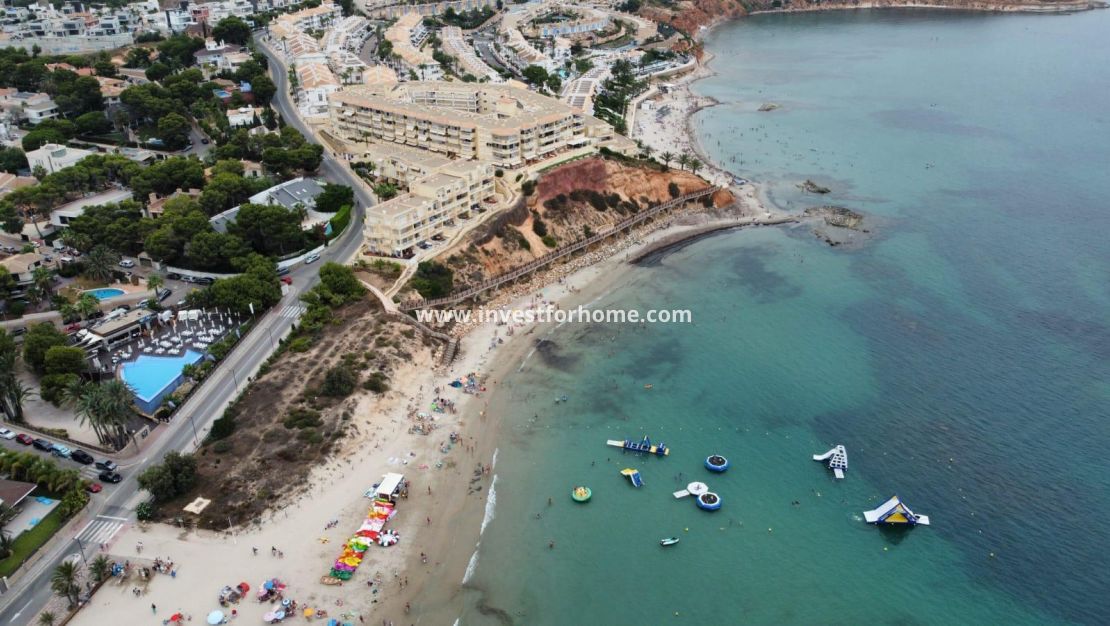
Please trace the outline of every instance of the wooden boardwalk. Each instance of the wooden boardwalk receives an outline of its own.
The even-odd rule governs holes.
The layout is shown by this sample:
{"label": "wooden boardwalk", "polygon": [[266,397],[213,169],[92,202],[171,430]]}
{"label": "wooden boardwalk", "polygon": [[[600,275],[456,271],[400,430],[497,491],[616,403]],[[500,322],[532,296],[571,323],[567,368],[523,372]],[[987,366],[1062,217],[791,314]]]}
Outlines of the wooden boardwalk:
{"label": "wooden boardwalk", "polygon": [[622,220],[610,229],[556,249],[551,252],[522,266],[488,279],[477,285],[451,294],[444,297],[427,300],[406,302],[399,305],[400,310],[407,311],[461,302],[481,293],[517,279],[617,234],[663,212],[712,194],[720,190],[715,185],[698,191],[689,193],[637,213]]}

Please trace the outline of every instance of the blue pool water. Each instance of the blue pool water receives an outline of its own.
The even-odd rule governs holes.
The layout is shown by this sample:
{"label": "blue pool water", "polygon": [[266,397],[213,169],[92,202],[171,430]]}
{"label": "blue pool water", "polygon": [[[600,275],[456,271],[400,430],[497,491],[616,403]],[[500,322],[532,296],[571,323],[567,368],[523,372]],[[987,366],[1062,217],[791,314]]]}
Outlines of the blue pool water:
{"label": "blue pool water", "polygon": [[121,371],[121,378],[134,389],[138,406],[150,414],[159,407],[164,396],[172,392],[182,382],[182,371],[185,366],[199,361],[203,354],[189,349],[182,356],[153,356],[143,355],[134,361],[123,364]]}
{"label": "blue pool water", "polygon": [[91,294],[99,300],[105,300],[125,294],[123,290],[115,288],[99,288],[85,291],[83,293]]}

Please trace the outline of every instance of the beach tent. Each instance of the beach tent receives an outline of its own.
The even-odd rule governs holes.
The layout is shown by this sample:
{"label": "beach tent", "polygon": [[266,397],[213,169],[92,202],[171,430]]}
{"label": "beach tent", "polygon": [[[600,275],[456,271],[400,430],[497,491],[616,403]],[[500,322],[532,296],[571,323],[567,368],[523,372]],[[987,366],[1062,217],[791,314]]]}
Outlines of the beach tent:
{"label": "beach tent", "polygon": [[404,480],[403,475],[395,473],[386,473],[376,491],[377,496],[391,500],[400,487]]}

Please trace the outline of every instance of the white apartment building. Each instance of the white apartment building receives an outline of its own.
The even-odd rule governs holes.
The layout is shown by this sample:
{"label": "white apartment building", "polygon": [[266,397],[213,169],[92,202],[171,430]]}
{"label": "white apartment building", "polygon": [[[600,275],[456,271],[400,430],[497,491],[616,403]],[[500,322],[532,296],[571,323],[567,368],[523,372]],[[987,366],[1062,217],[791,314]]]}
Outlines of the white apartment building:
{"label": "white apartment building", "polygon": [[500,167],[515,168],[539,161],[566,150],[600,144],[614,139],[613,129],[599,120],[575,111],[560,101],[529,91],[518,83],[494,84],[449,82],[405,82],[389,88],[351,87],[331,94],[331,118],[333,129],[339,137],[356,142],[374,141],[410,146],[456,158],[487,161]]}
{"label": "white apartment building", "polygon": [[384,32],[384,36],[393,45],[393,52],[399,59],[401,74],[407,75],[411,72],[420,80],[438,80],[443,77],[442,70],[430,51],[425,51],[420,48],[427,38],[428,33],[423,24],[423,17],[416,13],[407,13],[398,19],[396,23]]}
{"label": "white apartment building", "polygon": [[440,35],[444,52],[456,58],[461,72],[470,74],[479,79],[494,82],[501,82],[501,76],[482,60],[477,54],[471,44],[466,41],[461,28],[453,26],[446,26],[440,30]]}

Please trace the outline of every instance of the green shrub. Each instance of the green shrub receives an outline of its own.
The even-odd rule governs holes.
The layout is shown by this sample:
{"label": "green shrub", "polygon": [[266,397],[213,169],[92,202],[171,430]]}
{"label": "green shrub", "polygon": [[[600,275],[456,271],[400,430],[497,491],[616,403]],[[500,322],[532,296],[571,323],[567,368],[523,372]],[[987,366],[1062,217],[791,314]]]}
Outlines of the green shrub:
{"label": "green shrub", "polygon": [[378,394],[386,393],[389,390],[388,377],[381,372],[373,372],[363,383],[364,390],[365,389]]}
{"label": "green shrub", "polygon": [[156,512],[154,505],[149,501],[140,502],[136,509],[136,516],[139,521],[149,521],[155,518]]}
{"label": "green shrub", "polygon": [[288,346],[288,349],[293,352],[302,353],[308,351],[311,347],[313,343],[313,338],[309,336],[302,336],[291,340]]}
{"label": "green shrub", "polygon": [[66,388],[73,383],[80,379],[76,374],[66,373],[64,374],[46,374],[41,380],[40,398],[58,406],[63,399],[63,395]]}
{"label": "green shrub", "polygon": [[533,218],[533,223],[532,228],[534,233],[538,236],[542,238],[548,235],[548,231],[547,226],[539,216],[535,215]]}
{"label": "green shrub", "polygon": [[425,261],[420,263],[410,283],[415,290],[425,298],[436,298],[448,295],[453,289],[453,270],[435,261]]}
{"label": "green shrub", "polygon": [[681,195],[679,187],[676,182],[670,182],[668,185],[668,190],[669,194],[672,198],[676,198]]}
{"label": "green shrub", "polygon": [[319,412],[311,409],[300,407],[294,407],[283,421],[283,425],[288,429],[297,429],[301,430],[309,428],[320,427],[323,423]]}
{"label": "green shrub", "polygon": [[230,441],[224,440],[218,440],[212,447],[213,452],[219,454],[223,454],[232,451],[232,445]]}
{"label": "green shrub", "polygon": [[330,369],[326,374],[323,382],[320,388],[321,395],[333,397],[344,397],[348,396],[353,392],[358,381],[357,376],[346,364],[340,364]]}
{"label": "green shrub", "polygon": [[524,196],[526,197],[530,196],[535,192],[536,182],[532,180],[527,180],[522,183],[521,189]]}
{"label": "green shrub", "polygon": [[547,235],[542,238],[543,243],[549,248],[555,248],[559,245],[556,239],[553,235]]}
{"label": "green shrub", "polygon": [[349,205],[344,205],[329,221],[331,228],[331,234],[329,239],[333,239],[341,234],[349,223],[353,208]]}
{"label": "green shrub", "polygon": [[224,439],[234,433],[236,426],[234,419],[234,414],[230,409],[225,411],[223,415],[214,421],[209,436],[211,439],[216,440]]}

